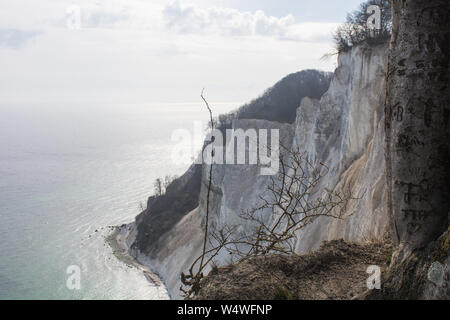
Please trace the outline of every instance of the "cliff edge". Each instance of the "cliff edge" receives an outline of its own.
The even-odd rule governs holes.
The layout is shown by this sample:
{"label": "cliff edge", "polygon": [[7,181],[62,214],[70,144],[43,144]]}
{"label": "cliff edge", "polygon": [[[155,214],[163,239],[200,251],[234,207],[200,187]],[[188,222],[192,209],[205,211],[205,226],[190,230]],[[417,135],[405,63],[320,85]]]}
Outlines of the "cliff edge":
{"label": "cliff edge", "polygon": [[[324,162],[329,168],[329,173],[310,197],[315,198],[323,189],[340,190],[349,190],[359,199],[350,204],[348,211],[352,213],[346,219],[337,221],[326,217],[317,219],[298,233],[295,251],[300,254],[319,249],[323,242],[340,239],[362,245],[382,241],[388,230],[388,217],[386,207],[383,142],[384,142],[383,111],[387,57],[387,44],[374,47],[360,46],[340,55],[338,67],[333,76],[328,90],[320,99],[304,97],[298,109],[295,122],[291,124],[264,120],[236,119],[232,122],[232,128],[251,129],[279,129],[281,144],[289,149],[295,148],[308,154],[314,166]],[[193,261],[201,254],[206,206],[207,165],[193,165],[186,174],[173,184],[162,198],[150,198],[147,210],[137,217],[127,240],[132,255],[141,263],[148,266],[161,276],[172,298],[180,298],[180,273],[188,270]],[[240,212],[260,205],[260,196],[267,191],[269,177],[260,175],[259,165],[215,165],[213,169],[212,192],[210,200],[211,225],[240,225],[244,229],[249,227],[240,219]],[[217,257],[216,263],[225,266],[229,258],[224,254]],[[270,212],[264,215],[269,224],[273,217]]]}

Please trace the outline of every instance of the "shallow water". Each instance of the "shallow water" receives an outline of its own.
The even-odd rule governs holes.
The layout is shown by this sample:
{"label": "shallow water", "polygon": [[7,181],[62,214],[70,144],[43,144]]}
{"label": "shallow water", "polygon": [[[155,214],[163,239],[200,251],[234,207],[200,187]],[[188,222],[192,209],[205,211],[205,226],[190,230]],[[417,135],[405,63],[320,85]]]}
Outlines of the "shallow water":
{"label": "shallow water", "polygon": [[[170,140],[173,130],[184,128],[193,130],[194,122],[200,120],[206,123],[208,116],[204,111],[202,103],[194,104],[113,106],[88,104],[72,105],[63,104],[57,105],[0,105],[0,235],[0,299],[167,299],[166,289],[152,286],[141,272],[118,261],[104,240],[110,231],[107,227],[132,221],[153,191],[153,181],[158,177],[183,173],[189,165],[172,163],[171,154],[174,143]],[[81,268],[81,290],[69,290],[65,284],[68,278],[67,269],[71,264]],[[217,104],[215,112],[226,112],[237,104]]]}

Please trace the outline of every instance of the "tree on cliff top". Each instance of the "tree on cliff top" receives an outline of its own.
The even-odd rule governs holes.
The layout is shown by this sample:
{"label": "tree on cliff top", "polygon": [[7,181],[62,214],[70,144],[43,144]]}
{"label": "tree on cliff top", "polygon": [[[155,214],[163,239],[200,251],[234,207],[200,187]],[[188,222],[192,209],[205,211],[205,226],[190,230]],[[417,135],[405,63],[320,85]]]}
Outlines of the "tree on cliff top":
{"label": "tree on cliff top", "polygon": [[291,123],[295,122],[297,109],[300,105],[303,98],[308,97],[319,100],[328,89],[332,78],[332,73],[325,72],[314,70],[304,70],[290,74],[265,91],[262,95],[248,103],[245,104],[235,111],[227,114],[220,115],[215,123],[215,127],[219,129],[230,128],[233,120],[240,119],[258,119],[284,123]]}
{"label": "tree on cliff top", "polygon": [[[337,51],[340,52],[344,52],[349,50],[354,46],[364,43],[373,44],[383,43],[389,40],[391,35],[392,21],[391,0],[369,0],[360,4],[360,8],[347,15],[346,22],[342,25],[338,27],[333,36]],[[373,13],[369,8],[374,5],[377,6],[381,9],[381,29],[374,32],[369,28],[367,23]]]}

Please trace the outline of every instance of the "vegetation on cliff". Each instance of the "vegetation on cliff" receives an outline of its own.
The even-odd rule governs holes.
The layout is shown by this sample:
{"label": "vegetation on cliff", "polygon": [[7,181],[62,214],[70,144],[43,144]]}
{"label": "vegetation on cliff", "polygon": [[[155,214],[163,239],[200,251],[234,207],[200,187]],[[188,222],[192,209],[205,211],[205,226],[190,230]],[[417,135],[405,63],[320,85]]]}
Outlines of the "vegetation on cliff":
{"label": "vegetation on cliff", "polygon": [[243,262],[222,267],[214,267],[210,274],[203,280],[199,294],[194,298],[198,300],[343,300],[356,298],[367,290],[366,282],[368,277],[367,266],[377,264],[383,272],[387,269],[392,251],[391,243],[387,240],[385,242],[362,245],[351,244],[338,240],[324,243],[316,252],[303,255],[272,255],[259,257]]}
{"label": "vegetation on cliff", "polygon": [[[387,42],[391,38],[392,18],[391,0],[368,0],[360,4],[360,8],[347,15],[346,22],[337,28],[333,36],[337,53],[349,51],[352,47],[360,45],[364,43],[371,45]],[[368,25],[369,19],[373,13],[370,9],[371,6],[377,6],[380,10],[380,29],[375,30],[371,30]]]}
{"label": "vegetation on cliff", "polygon": [[285,77],[270,88],[265,91],[261,96],[242,106],[237,111],[221,115],[217,119],[216,128],[229,128],[233,119],[258,119],[286,123],[294,123],[296,116],[296,112],[303,98],[308,97],[318,99],[328,90],[332,76],[332,73],[318,71],[316,70],[303,70],[289,75]]}
{"label": "vegetation on cliff", "polygon": [[[161,179],[155,181],[154,190],[155,196],[150,197],[147,206],[136,219],[138,231],[136,241],[132,248],[138,249],[142,252],[150,255],[165,245],[159,242],[162,236],[178,223],[181,219],[198,206],[202,172],[202,165],[194,164],[182,177],[174,179],[170,178],[168,185]],[[219,116],[213,124],[215,128],[223,129],[229,127],[233,119],[260,119],[291,123],[295,121],[296,111],[301,101],[305,97],[319,98],[328,88],[333,74],[314,70],[307,70],[291,74],[278,82],[258,98],[232,113]]]}

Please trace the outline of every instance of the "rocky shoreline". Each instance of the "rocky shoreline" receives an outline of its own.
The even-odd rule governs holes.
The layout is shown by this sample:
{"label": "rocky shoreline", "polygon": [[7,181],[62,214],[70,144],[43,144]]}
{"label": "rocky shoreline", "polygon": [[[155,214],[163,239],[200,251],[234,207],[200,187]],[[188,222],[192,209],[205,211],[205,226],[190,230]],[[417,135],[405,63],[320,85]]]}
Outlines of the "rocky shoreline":
{"label": "rocky shoreline", "polygon": [[129,267],[133,267],[138,269],[142,271],[147,280],[153,285],[159,287],[164,286],[164,284],[158,275],[148,268],[148,267],[141,264],[133,257],[130,255],[128,246],[126,240],[128,236],[131,226],[125,224],[121,226],[115,226],[113,230],[110,235],[106,238],[106,242],[109,244],[113,251],[113,253],[118,259]]}

